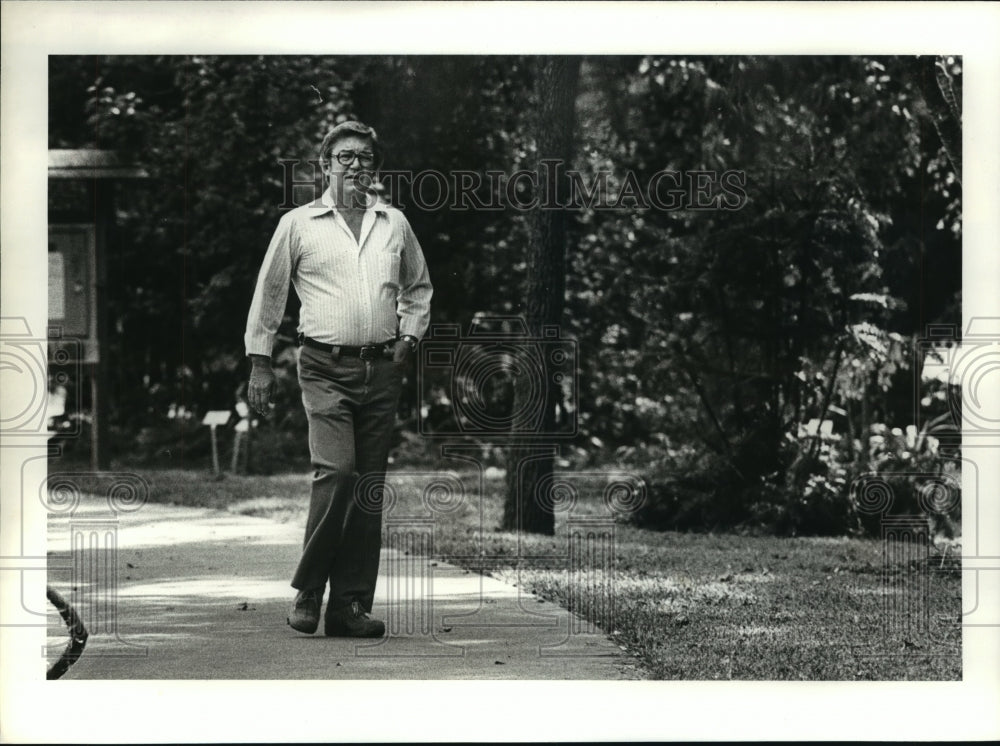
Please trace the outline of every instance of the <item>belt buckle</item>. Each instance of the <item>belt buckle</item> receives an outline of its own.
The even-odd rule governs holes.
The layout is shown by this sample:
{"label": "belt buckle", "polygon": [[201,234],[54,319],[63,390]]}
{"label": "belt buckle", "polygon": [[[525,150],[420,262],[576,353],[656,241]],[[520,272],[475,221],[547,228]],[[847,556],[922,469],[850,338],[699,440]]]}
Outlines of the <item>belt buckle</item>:
{"label": "belt buckle", "polygon": [[360,359],[367,361],[372,360],[377,360],[380,356],[378,346],[363,346],[360,348],[359,355]]}

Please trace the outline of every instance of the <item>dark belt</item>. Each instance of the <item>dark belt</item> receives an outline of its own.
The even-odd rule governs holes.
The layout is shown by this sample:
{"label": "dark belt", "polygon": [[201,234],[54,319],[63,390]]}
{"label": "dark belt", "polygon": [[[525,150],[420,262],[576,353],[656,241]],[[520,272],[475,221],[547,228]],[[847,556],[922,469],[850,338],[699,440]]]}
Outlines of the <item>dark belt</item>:
{"label": "dark belt", "polygon": [[355,346],[326,344],[300,334],[298,338],[298,343],[327,353],[331,353],[337,350],[340,356],[356,357],[365,360],[382,359],[385,355],[385,349],[390,342],[373,345]]}

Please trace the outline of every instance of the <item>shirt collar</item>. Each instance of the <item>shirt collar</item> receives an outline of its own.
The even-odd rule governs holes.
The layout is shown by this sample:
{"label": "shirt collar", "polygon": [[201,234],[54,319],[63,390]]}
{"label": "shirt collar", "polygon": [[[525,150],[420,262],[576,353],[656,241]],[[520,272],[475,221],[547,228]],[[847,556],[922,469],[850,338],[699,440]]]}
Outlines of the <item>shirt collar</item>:
{"label": "shirt collar", "polygon": [[[320,197],[310,204],[309,217],[317,217],[323,215],[329,212],[337,213],[338,211],[333,199],[330,187],[328,187]],[[377,213],[384,213],[387,209],[387,205],[381,198],[377,198],[374,204],[367,208]]]}

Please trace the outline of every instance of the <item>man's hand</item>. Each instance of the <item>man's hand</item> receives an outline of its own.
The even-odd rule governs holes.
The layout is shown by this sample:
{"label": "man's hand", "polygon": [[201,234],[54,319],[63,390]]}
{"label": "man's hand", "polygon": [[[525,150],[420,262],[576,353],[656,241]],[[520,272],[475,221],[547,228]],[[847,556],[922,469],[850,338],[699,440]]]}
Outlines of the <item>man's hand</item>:
{"label": "man's hand", "polygon": [[248,398],[250,407],[260,415],[267,415],[275,383],[275,376],[272,369],[270,358],[262,355],[251,355],[252,366],[248,388]]}
{"label": "man's hand", "polygon": [[404,341],[398,340],[394,344],[392,355],[393,363],[397,366],[402,366],[407,360],[410,350],[410,345]]}
{"label": "man's hand", "polygon": [[394,364],[400,367],[404,365],[415,346],[413,342],[413,337],[405,336],[395,341],[392,350],[392,359]]}

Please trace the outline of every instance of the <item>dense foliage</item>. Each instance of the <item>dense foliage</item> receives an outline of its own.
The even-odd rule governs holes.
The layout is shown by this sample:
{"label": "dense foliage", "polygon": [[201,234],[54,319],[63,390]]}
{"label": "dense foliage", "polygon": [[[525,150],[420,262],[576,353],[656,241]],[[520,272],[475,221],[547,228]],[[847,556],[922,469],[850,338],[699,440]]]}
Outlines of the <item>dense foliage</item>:
{"label": "dense foliage", "polygon": [[[564,329],[578,343],[578,436],[561,445],[565,468],[616,464],[643,474],[651,487],[642,522],[672,528],[755,526],[791,533],[862,531],[869,527],[851,484],[868,472],[903,471],[897,508],[915,509],[922,474],[954,473],[954,456],[923,428],[935,417],[951,422],[942,384],[923,382],[920,339],[929,323],[961,323],[961,173],[948,133],[960,124],[961,65],[953,59],[833,57],[600,57],[584,59],[576,105],[576,154],[570,165],[597,199],[575,193],[569,228]],[[334,123],[353,116],[372,123],[386,139],[390,169],[512,173],[537,167],[530,115],[538,105],[530,57],[377,57],[50,58],[50,147],[110,147],[133,152],[154,177],[117,195],[119,225],[109,259],[115,430],[119,457],[175,462],[202,457],[207,436],[196,427],[197,414],[236,403],[246,374],[241,336],[257,268],[282,207],[288,208],[287,161],[298,159],[296,203],[312,196],[310,164],[322,134]],[[467,325],[477,315],[525,314],[527,215],[523,210],[420,209],[404,187],[395,192],[421,240],[435,283],[434,322]],[[276,354],[282,380],[276,416],[256,432],[254,468],[275,471],[301,457],[303,427],[291,353],[296,305],[293,298]],[[398,460],[424,460],[436,447],[416,436],[417,392],[412,384],[403,406]],[[651,184],[665,170],[679,177],[658,182],[667,205],[649,204]],[[492,187],[485,180],[477,192],[485,201]]]}

